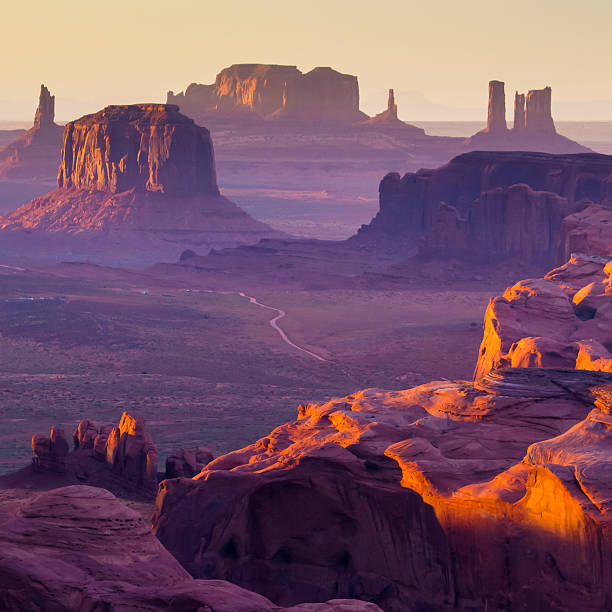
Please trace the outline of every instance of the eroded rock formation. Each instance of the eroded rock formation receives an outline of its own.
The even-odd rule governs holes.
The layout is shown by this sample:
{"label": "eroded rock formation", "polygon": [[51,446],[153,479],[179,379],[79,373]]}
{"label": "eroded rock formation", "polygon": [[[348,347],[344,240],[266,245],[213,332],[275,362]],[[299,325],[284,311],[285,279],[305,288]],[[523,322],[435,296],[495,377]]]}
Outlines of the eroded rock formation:
{"label": "eroded rock formation", "polygon": [[32,438],[32,448],[33,452],[32,463],[35,471],[40,472],[57,472],[62,473],[66,471],[66,460],[69,450],[69,446],[64,432],[61,428],[53,427],[48,438],[42,435],[34,435]]}
{"label": "eroded rock formation", "polygon": [[[129,248],[139,257],[153,261],[174,253],[175,259],[188,246],[206,252],[212,247],[256,242],[261,238],[278,234],[264,224],[253,219],[233,203],[218,194],[212,142],[208,131],[180,113],[177,106],[145,104],[111,107],[68,124],[65,129],[58,178],[58,188],[0,219],[0,229],[15,231],[24,230],[33,235],[52,234],[73,235],[70,247],[73,253],[79,248],[84,249],[89,259],[108,256]],[[100,238],[102,254],[98,255],[94,249],[95,235]],[[104,242],[115,240],[121,244],[104,247]]]}
{"label": "eroded rock formation", "polygon": [[[140,515],[120,502],[112,493],[103,489],[85,486],[70,486],[43,493],[21,502],[0,504],[0,608],[6,612],[22,612],[28,610],[62,611],[145,610],[152,612],[177,611],[255,612],[281,610],[265,598],[226,582],[194,580],[152,534]],[[359,601],[336,601],[298,609],[325,612],[352,610],[359,612],[381,612],[376,606]]]}
{"label": "eroded rock formation", "polygon": [[17,139],[0,150],[0,178],[46,180],[52,180],[56,177],[62,141],[63,128],[55,123],[55,98],[43,84],[40,91],[39,104],[36,110],[33,127]]}
{"label": "eroded rock formation", "polygon": [[131,189],[177,196],[204,194],[218,195],[212,142],[209,131],[194,124],[192,120],[179,113],[177,107],[154,104],[150,105],[111,106],[93,115],[88,115],[66,125],[57,187],[117,193]]}
{"label": "eroded rock formation", "polygon": [[354,241],[387,248],[445,257],[451,256],[477,261],[512,261],[526,264],[555,265],[567,259],[568,250],[604,255],[609,246],[609,223],[612,213],[612,157],[598,154],[559,156],[541,153],[473,152],[454,158],[450,163],[435,170],[422,170],[401,176],[395,172],[385,176],[380,184],[380,210],[371,223],[361,228]]}
{"label": "eroded rock formation", "polygon": [[179,105],[185,113],[199,118],[211,113],[268,118],[357,121],[366,117],[359,110],[359,90],[357,77],[340,73],[328,67],[318,67],[304,74],[294,66],[255,64],[236,64],[224,69],[218,74],[214,85],[191,84],[185,91],[180,93],[168,92],[167,103]]}
{"label": "eroded rock formation", "polygon": [[566,264],[548,273],[545,278],[523,280],[505,291],[504,295],[491,299],[485,315],[484,333],[475,373],[475,380],[482,380],[489,372],[506,367],[537,368],[557,368],[599,370],[612,372],[612,259],[575,255]]}
{"label": "eroded rock formation", "polygon": [[548,133],[552,134],[556,133],[551,108],[551,86],[540,90],[531,90],[526,94],[525,109],[525,130],[529,132],[540,133]]}
{"label": "eroded rock formation", "polygon": [[505,83],[494,80],[489,82],[489,94],[488,105],[487,124],[486,131],[490,133],[505,133],[507,129],[506,120],[505,93]]}
{"label": "eroded rock formation", "polygon": [[612,594],[607,576],[611,567],[608,466],[612,441],[609,412],[610,375],[600,372],[517,369],[487,375],[477,384],[465,382],[435,382],[404,391],[365,390],[321,405],[300,406],[297,420],[281,426],[255,444],[213,460],[195,479],[171,479],[161,483],[153,522],[156,535],[193,575],[228,579],[283,603],[348,594],[375,602],[389,612],[411,609],[502,609],[511,601],[513,609],[602,610]]}
{"label": "eroded rock formation", "polygon": [[540,90],[530,90],[526,95],[515,92],[514,111],[514,125],[512,130],[507,129],[505,113],[505,100],[504,83],[499,81],[490,81],[489,86],[489,97],[487,121],[487,127],[464,142],[472,150],[489,150],[540,151],[554,153],[576,153],[589,151],[589,149],[556,133],[551,109],[552,93],[550,86]]}
{"label": "eroded rock formation", "polygon": [[514,114],[513,130],[520,131],[525,130],[525,95],[518,92],[515,93]]}
{"label": "eroded rock formation", "polygon": [[393,89],[389,89],[388,96],[387,109],[373,117],[359,124],[367,128],[374,128],[378,130],[387,131],[395,133],[400,136],[408,136],[412,138],[427,138],[424,130],[413,125],[406,123],[398,118],[398,112]]}

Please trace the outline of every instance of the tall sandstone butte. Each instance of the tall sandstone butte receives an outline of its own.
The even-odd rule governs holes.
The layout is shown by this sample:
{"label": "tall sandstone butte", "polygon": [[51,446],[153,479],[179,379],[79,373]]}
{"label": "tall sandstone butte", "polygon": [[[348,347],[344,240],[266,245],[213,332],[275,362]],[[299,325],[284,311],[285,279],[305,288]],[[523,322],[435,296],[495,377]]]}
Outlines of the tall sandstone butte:
{"label": "tall sandstone butte", "polygon": [[525,129],[525,95],[521,94],[517,91],[515,94],[514,113],[514,118],[513,129],[516,131],[520,131]]}
{"label": "tall sandstone butte", "polygon": [[424,254],[446,257],[452,256],[480,262],[499,261],[552,266],[566,259],[571,245],[586,244],[594,254],[605,255],[606,229],[612,216],[612,156],[594,154],[564,155],[524,152],[492,152],[474,151],[457,157],[438,169],[405,174],[391,173],[383,178],[379,186],[380,210],[369,224],[363,226],[352,240],[410,252],[416,250]]}
{"label": "tall sandstone butte", "polygon": [[68,124],[65,130],[58,179],[58,187],[103,191],[115,193],[131,189],[161,193],[169,195],[218,194],[212,142],[209,131],[194,124],[192,120],[179,113],[178,106],[151,104],[147,105],[110,106],[95,114],[86,116]]}
{"label": "tall sandstone butte", "polygon": [[[220,194],[217,186],[213,147],[210,132],[179,112],[178,106],[157,104],[140,104],[109,107],[70,123],[65,127],[58,177],[58,188],[1,218],[0,229],[14,232],[3,237],[14,241],[21,253],[26,236],[31,236],[30,247],[48,255],[53,249],[101,262],[151,263],[166,257],[177,259],[182,251],[192,248],[205,253],[211,248],[220,248],[258,242],[262,238],[280,235],[266,225],[254,219]],[[45,246],[41,241],[54,242]]]}
{"label": "tall sandstone butte", "polygon": [[37,179],[50,180],[56,176],[62,138],[63,128],[55,123],[55,97],[51,95],[48,88],[42,83],[40,90],[39,101],[35,114],[33,127],[2,149],[0,149],[0,177],[14,179]]}
{"label": "tall sandstone butte", "polygon": [[525,129],[530,132],[547,133],[555,134],[556,132],[552,116],[551,103],[551,87],[548,86],[540,90],[530,90],[526,95],[525,118]]}
{"label": "tall sandstone butte", "polygon": [[489,92],[488,111],[487,126],[486,131],[492,133],[506,132],[507,128],[505,115],[506,115],[504,83],[496,80],[489,81]]}

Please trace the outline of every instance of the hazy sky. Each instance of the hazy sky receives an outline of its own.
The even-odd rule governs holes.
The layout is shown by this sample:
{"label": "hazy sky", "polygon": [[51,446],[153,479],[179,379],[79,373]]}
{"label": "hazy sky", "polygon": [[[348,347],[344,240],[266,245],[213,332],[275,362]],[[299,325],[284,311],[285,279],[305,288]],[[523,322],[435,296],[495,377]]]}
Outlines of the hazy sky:
{"label": "hazy sky", "polygon": [[320,64],[359,76],[364,111],[372,113],[383,109],[387,88],[395,87],[402,118],[427,119],[442,111],[434,106],[450,107],[448,119],[484,117],[488,79],[505,80],[508,110],[514,90],[553,86],[553,110],[557,118],[612,118],[612,81],[610,35],[612,19],[612,0],[353,0],[201,0],[197,1],[83,0],[3,0],[0,10],[0,120],[31,117],[41,81],[47,84],[56,96],[57,117],[65,120],[114,102],[165,101],[166,90],[181,90],[192,81],[210,83],[221,68],[239,62],[292,64],[305,71]]}

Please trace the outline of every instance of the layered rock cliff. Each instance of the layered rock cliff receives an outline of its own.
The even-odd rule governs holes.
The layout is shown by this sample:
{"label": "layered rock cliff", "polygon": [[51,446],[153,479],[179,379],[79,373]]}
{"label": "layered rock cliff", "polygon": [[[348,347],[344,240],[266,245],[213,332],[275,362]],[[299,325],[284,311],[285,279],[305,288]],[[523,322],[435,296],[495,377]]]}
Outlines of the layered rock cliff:
{"label": "layered rock cliff", "polygon": [[217,75],[214,85],[191,84],[185,91],[180,93],[168,92],[167,103],[179,105],[184,112],[197,118],[212,114],[247,116],[262,118],[274,118],[346,121],[353,122],[367,117],[359,109],[359,90],[357,77],[340,73],[328,67],[318,67],[304,74],[294,66],[255,64],[237,64],[224,69]]}
{"label": "layered rock cliff", "polygon": [[39,102],[35,114],[33,127],[11,143],[0,149],[0,178],[21,179],[50,180],[55,178],[60,157],[63,128],[55,123],[55,98],[43,84],[40,91]]}
{"label": "layered rock cliff", "polygon": [[[4,232],[24,230],[34,235],[47,234],[80,235],[84,232],[117,236],[125,243],[119,249],[131,247],[150,261],[154,253],[177,256],[187,247],[206,252],[212,247],[250,243],[278,234],[265,225],[255,220],[218,193],[213,148],[209,131],[181,114],[176,106],[144,104],[124,106],[112,106],[68,124],[65,128],[58,177],[58,188],[0,219],[0,227]],[[79,246],[93,259],[105,256],[94,251],[92,242]]]}
{"label": "layered rock cliff", "polygon": [[348,594],[376,603],[389,612],[417,609],[462,610],[509,608],[570,611],[582,606],[602,611],[612,594],[607,576],[612,566],[607,469],[612,446],[609,395],[612,391],[612,378],[603,372],[591,372],[519,369],[488,376],[477,385],[466,382],[435,382],[404,391],[365,390],[321,405],[299,406],[297,420],[282,425],[253,445],[213,460],[195,479],[167,479],[160,486],[153,522],[155,534],[194,576],[223,578],[255,590],[281,604]]}
{"label": "layered rock cliff", "polygon": [[604,255],[608,225],[606,221],[612,216],[612,157],[595,154],[557,156],[540,153],[473,152],[454,158],[450,163],[435,170],[423,170],[403,175],[392,173],[384,177],[380,184],[380,210],[370,224],[363,226],[352,241],[442,257],[452,256],[475,261],[511,261],[529,264],[554,265],[566,259],[569,254],[568,250],[582,242],[587,253]]}

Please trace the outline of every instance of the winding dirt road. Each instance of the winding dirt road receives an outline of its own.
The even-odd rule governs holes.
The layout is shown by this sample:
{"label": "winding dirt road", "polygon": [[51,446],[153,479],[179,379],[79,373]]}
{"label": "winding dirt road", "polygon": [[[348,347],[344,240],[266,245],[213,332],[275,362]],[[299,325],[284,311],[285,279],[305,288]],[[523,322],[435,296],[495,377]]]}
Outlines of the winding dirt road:
{"label": "winding dirt road", "polygon": [[283,341],[288,345],[320,361],[326,362],[328,360],[314,352],[308,350],[294,343],[288,336],[283,329],[276,323],[286,315],[285,311],[262,303],[255,298],[247,295],[243,292],[239,292],[240,296],[248,299],[252,303],[260,307],[274,311],[278,314],[269,321],[270,326],[277,331]]}

